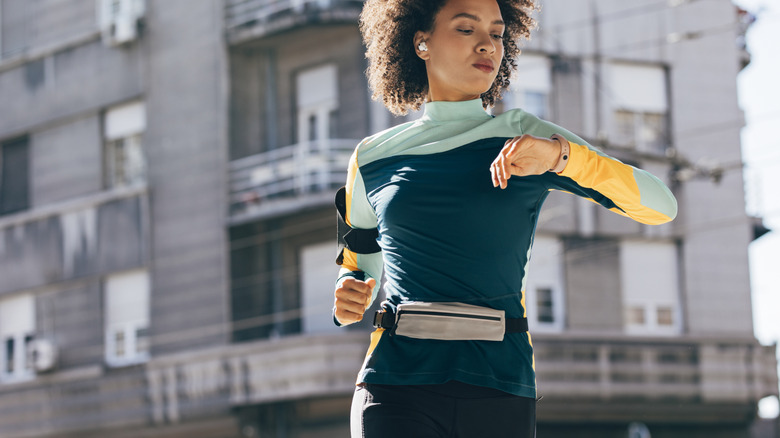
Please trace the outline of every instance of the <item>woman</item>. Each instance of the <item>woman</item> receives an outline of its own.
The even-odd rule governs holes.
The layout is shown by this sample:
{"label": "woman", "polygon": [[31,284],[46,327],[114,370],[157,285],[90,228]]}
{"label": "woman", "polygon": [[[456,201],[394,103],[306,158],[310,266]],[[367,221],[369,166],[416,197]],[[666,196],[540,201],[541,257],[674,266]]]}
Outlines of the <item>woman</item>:
{"label": "woman", "polygon": [[384,310],[374,317],[376,329],[359,377],[353,403],[352,437],[532,437],[535,433],[536,384],[531,339],[527,329],[523,287],[538,212],[550,189],[564,190],[595,201],[615,212],[649,225],[671,221],[676,214],[676,201],[668,189],[655,177],[596,151],[573,133],[516,108],[494,118],[485,111],[506,89],[519,52],[517,40],[529,37],[533,0],[367,0],[361,15],[361,27],[369,61],[368,77],[375,96],[397,115],[424,105],[424,115],[417,121],[405,123],[362,140],[352,157],[342,201],[346,223],[353,229],[339,261],[342,266],[335,292],[334,319],[339,326],[359,321],[376,296],[383,267],[386,277]]}

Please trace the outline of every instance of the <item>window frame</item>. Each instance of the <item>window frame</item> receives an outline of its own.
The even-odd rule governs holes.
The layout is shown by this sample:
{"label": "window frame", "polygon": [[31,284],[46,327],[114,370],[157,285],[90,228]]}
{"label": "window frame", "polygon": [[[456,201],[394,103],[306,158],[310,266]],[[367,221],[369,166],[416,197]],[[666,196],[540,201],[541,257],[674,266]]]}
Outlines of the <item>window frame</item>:
{"label": "window frame", "polygon": [[[143,140],[146,129],[146,106],[144,101],[137,100],[111,107],[105,110],[103,117],[103,184],[106,189],[116,189],[126,187],[144,186],[147,182],[147,159],[144,148]],[[126,158],[132,154],[136,154],[136,160],[130,160]],[[123,160],[123,165],[118,165],[120,155]],[[121,166],[121,175],[118,173]],[[127,175],[132,175],[129,179]]]}
{"label": "window frame", "polygon": [[[532,331],[551,333],[562,332],[565,328],[565,292],[563,246],[562,240],[556,236],[537,235],[534,240],[534,244],[530,253],[531,257],[526,267],[526,278],[524,286],[524,303],[529,324]],[[550,290],[553,322],[540,321],[539,316],[539,297],[538,290]]]}
{"label": "window frame", "polygon": [[[0,142],[0,216],[13,214],[29,210],[31,207],[31,178],[30,163],[31,159],[30,152],[30,140],[29,136],[22,136]],[[20,205],[13,208],[6,208],[7,201],[6,200],[4,182],[5,176],[3,171],[6,152],[9,146],[20,147],[24,155],[24,164],[25,168],[22,171],[24,179],[18,183],[24,188],[24,200]]]}
{"label": "window frame", "polygon": [[[0,299],[0,308],[4,305],[9,306],[16,300],[16,306],[28,307],[23,310],[30,313],[31,321],[27,324],[28,328],[8,329],[0,326],[0,383],[14,383],[32,380],[36,375],[33,363],[30,359],[28,352],[30,345],[35,338],[37,330],[35,316],[35,297],[31,294],[23,294],[18,296]],[[8,353],[6,345],[9,340],[13,340],[13,350],[14,360],[13,368],[10,372],[7,367]]]}
{"label": "window frame", "polygon": [[[615,61],[608,64],[608,80],[611,85],[609,91],[612,98],[609,106],[611,143],[617,146],[629,147],[643,153],[658,154],[664,154],[670,146],[670,132],[669,113],[670,109],[669,84],[669,68],[662,64]],[[645,120],[648,116],[659,116],[661,121],[661,129],[658,133],[659,141],[657,145],[644,140],[643,130],[651,127]],[[632,114],[632,134],[630,139],[615,135],[621,126],[618,122],[620,113]],[[642,86],[637,86],[636,80],[643,81]]]}
{"label": "window frame", "polygon": [[[136,269],[107,275],[103,282],[103,292],[104,304],[103,308],[104,318],[104,340],[105,344],[104,357],[105,363],[112,367],[121,367],[147,362],[150,357],[150,341],[148,333],[151,325],[151,279],[148,269]],[[111,297],[110,280],[133,275],[142,275],[141,281],[144,288],[146,308],[140,311],[145,314],[143,318],[118,321],[111,321],[110,301]],[[117,354],[117,334],[121,334],[124,342],[122,355]],[[146,331],[145,336],[140,337],[147,347],[143,351],[138,350],[139,340],[138,331]]]}
{"label": "window frame", "polygon": [[[626,239],[620,243],[620,272],[624,319],[624,333],[631,335],[647,335],[674,336],[682,333],[682,307],[680,293],[677,246],[674,241]],[[643,323],[632,322],[630,312],[642,309]],[[671,324],[659,324],[661,310],[670,312]],[[629,266],[634,255],[642,253],[644,261],[653,264],[648,267],[636,258],[637,264]],[[649,294],[644,289],[652,289],[656,293]],[[664,294],[658,292],[668,288],[672,288]],[[660,264],[660,269],[653,265]],[[641,278],[643,274],[649,278]],[[669,254],[673,255],[670,262]]]}

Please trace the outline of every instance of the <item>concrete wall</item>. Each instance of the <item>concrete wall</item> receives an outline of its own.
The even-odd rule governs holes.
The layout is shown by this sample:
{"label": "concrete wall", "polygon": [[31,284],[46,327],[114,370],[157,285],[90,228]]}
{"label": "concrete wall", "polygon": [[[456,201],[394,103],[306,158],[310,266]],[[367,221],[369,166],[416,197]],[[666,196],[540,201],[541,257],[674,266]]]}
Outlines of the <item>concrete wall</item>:
{"label": "concrete wall", "polygon": [[[226,184],[228,95],[227,52],[223,38],[222,2],[212,0],[147,2],[148,31],[142,40],[144,87],[147,109],[147,130],[144,140],[148,150],[148,175],[151,188],[151,221],[154,225],[151,309],[151,337],[168,335],[165,344],[152,344],[152,354],[227,342],[229,338],[228,330],[227,261],[225,221],[227,188]],[[197,328],[210,328],[213,335],[205,336],[196,332]]]}

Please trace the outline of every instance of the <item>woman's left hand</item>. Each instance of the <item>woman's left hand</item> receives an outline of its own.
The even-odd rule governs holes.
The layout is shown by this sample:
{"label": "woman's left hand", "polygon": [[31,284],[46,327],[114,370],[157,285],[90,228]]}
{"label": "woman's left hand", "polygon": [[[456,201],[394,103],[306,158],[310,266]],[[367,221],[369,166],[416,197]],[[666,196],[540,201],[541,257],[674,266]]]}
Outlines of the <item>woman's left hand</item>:
{"label": "woman's left hand", "polygon": [[491,165],[490,169],[494,188],[499,186],[503,189],[507,187],[507,182],[512,175],[520,176],[539,175],[548,171],[556,165],[561,153],[561,146],[559,142],[553,139],[547,139],[526,134],[507,141],[499,154]]}

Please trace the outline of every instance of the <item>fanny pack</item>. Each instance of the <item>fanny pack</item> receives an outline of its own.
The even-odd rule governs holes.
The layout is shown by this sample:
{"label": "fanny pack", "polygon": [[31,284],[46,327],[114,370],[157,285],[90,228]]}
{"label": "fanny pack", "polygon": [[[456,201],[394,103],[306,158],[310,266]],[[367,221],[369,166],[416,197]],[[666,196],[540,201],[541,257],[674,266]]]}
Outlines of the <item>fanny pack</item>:
{"label": "fanny pack", "polygon": [[527,318],[506,318],[504,311],[485,307],[455,302],[411,302],[398,305],[395,313],[384,310],[377,311],[374,317],[374,327],[387,329],[391,335],[396,335],[419,339],[452,340],[470,340],[503,341],[505,333],[516,333],[528,331]]}

